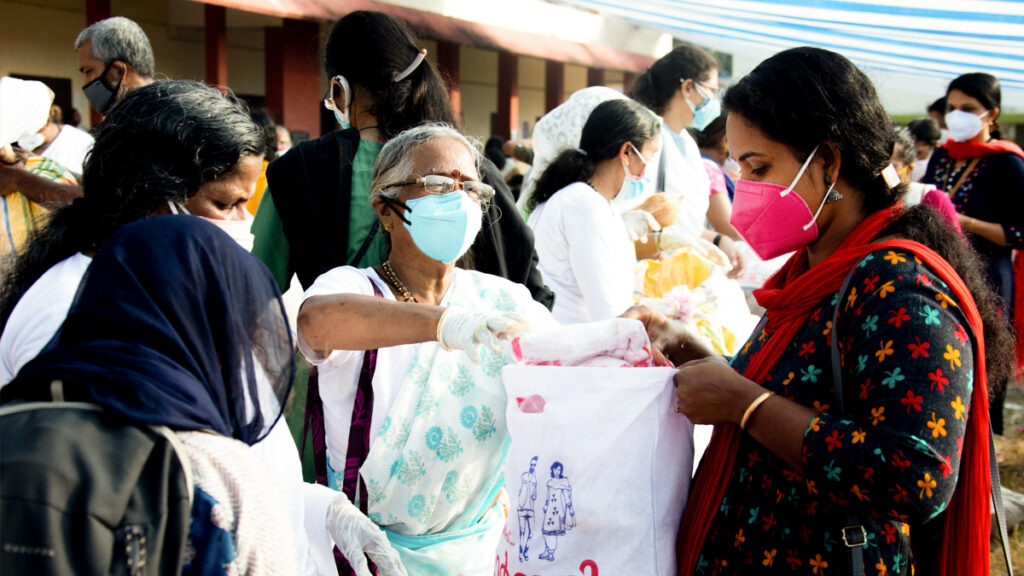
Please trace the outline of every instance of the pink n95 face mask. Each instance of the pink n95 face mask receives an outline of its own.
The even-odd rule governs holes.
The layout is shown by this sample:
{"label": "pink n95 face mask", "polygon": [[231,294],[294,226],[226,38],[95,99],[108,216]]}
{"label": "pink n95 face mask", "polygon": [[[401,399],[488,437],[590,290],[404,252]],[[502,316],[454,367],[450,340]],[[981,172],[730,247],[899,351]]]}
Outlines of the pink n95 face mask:
{"label": "pink n95 face mask", "polygon": [[805,162],[789,187],[765,182],[757,182],[741,179],[736,180],[732,214],[730,222],[744,238],[756,254],[763,260],[769,260],[801,248],[815,241],[819,235],[816,220],[834,187],[835,183],[827,191],[817,212],[812,214],[807,204],[793,189],[808,167],[816,152],[816,146]]}

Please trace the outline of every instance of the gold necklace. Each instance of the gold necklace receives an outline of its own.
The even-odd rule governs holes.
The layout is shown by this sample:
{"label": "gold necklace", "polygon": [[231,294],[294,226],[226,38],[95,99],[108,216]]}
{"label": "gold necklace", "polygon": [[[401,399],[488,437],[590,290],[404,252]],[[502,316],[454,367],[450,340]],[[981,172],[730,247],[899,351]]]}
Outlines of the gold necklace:
{"label": "gold necklace", "polygon": [[416,299],[399,279],[392,269],[389,259],[380,266],[388,283],[402,295],[405,302],[417,303]]}

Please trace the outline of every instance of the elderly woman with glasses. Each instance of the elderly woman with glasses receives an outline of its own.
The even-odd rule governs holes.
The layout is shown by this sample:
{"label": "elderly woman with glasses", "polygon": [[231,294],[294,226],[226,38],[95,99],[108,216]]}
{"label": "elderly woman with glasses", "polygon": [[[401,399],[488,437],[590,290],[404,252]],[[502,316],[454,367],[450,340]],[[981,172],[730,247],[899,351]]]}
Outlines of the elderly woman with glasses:
{"label": "elderly woman with glasses", "polygon": [[479,181],[481,154],[464,136],[446,124],[425,124],[397,135],[383,146],[373,172],[370,199],[390,247],[386,261],[377,267],[338,267],[318,277],[307,292],[298,318],[300,349],[318,369],[326,447],[328,485],[354,492],[354,500],[385,532],[411,574],[490,574],[504,519],[498,500],[507,441],[504,392],[499,370],[512,360],[509,345],[499,339],[528,326],[535,328],[554,323],[548,310],[533,300],[527,288],[499,277],[458,268],[454,264],[475,240],[493,188]]}

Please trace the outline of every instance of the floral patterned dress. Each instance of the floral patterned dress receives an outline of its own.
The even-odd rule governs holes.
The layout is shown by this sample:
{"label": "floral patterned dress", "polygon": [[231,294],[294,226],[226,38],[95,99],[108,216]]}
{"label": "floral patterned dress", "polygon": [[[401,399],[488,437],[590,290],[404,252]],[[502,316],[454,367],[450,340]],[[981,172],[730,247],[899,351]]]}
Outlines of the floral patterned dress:
{"label": "floral patterned dress", "polygon": [[[803,473],[797,472],[749,436],[744,436],[722,501],[699,557],[697,574],[848,574],[851,568],[841,533],[851,507],[868,532],[863,561],[868,575],[929,573],[945,510],[956,483],[973,382],[973,346],[967,322],[945,283],[907,251],[884,249],[869,254],[853,269],[849,292],[826,297],[812,312],[762,386],[818,412],[806,431],[803,442]],[[842,297],[838,328],[846,415],[838,414],[832,373],[830,340],[835,306]],[[740,373],[770,337],[763,321],[732,364]]]}
{"label": "floral patterned dress", "polygon": [[[980,158],[978,163],[964,178],[960,187],[951,197],[957,212],[988,222],[1001,223],[1009,246],[1000,246],[974,235],[967,235],[972,244],[982,257],[990,284],[1003,296],[1006,307],[1004,311],[1009,317],[1013,294],[1013,281],[1011,255],[1013,249],[1024,249],[1024,160],[1013,154],[1006,153]],[[969,161],[958,169],[945,148],[938,148],[932,156],[923,182],[933,184],[947,193],[953,188],[970,165]]]}

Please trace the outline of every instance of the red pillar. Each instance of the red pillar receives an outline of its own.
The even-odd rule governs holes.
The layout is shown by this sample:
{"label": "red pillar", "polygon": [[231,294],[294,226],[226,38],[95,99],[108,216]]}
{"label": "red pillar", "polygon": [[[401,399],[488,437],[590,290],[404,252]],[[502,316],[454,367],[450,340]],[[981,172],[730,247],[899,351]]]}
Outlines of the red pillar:
{"label": "red pillar", "polygon": [[517,131],[519,119],[518,100],[518,57],[514,54],[502,52],[498,54],[498,91],[497,114],[497,135],[507,140],[511,138],[512,133]]}
{"label": "red pillar", "polygon": [[[110,0],[86,0],[86,26],[88,26],[105,19],[111,17],[111,13]],[[103,117],[99,112],[90,107],[90,115],[91,125],[95,126],[102,121]]]}
{"label": "red pillar", "polygon": [[306,132],[311,140],[320,136],[319,112],[321,99],[319,84],[319,25],[315,22],[285,19],[282,28],[267,27],[265,41],[265,100],[267,110],[277,122],[292,131]]}
{"label": "red pillar", "polygon": [[438,41],[438,64],[441,72],[445,78],[449,87],[452,106],[456,118],[461,120],[461,96],[459,76],[460,66],[460,48],[458,44],[445,41]]}
{"label": "red pillar", "polygon": [[629,72],[623,72],[623,92],[627,94],[630,92],[637,78],[637,74]]}
{"label": "red pillar", "polygon": [[561,104],[564,91],[564,65],[562,62],[547,60],[545,64],[545,110],[550,111]]}
{"label": "red pillar", "polygon": [[228,86],[227,69],[226,28],[226,8],[205,3],[205,48],[206,70],[205,80],[207,84],[224,89]]}
{"label": "red pillar", "polygon": [[604,85],[604,70],[595,68],[588,68],[587,73],[587,86],[600,86]]}

